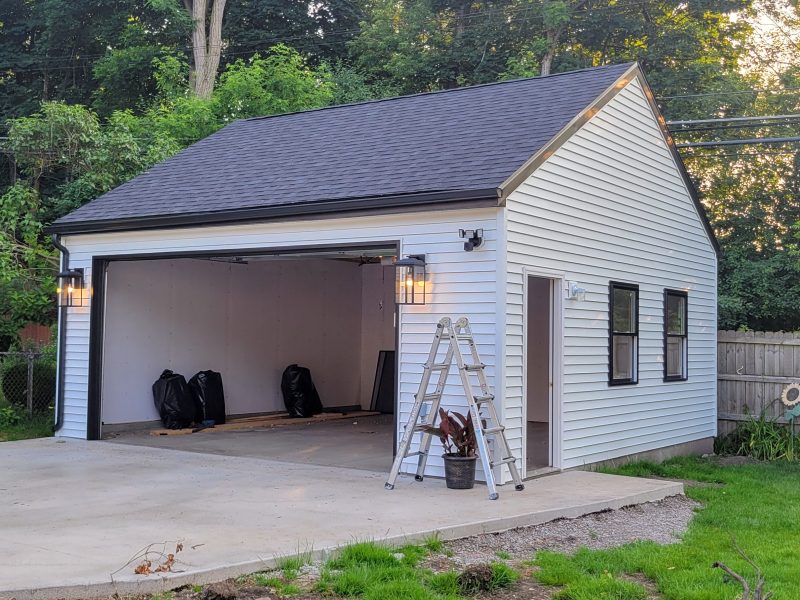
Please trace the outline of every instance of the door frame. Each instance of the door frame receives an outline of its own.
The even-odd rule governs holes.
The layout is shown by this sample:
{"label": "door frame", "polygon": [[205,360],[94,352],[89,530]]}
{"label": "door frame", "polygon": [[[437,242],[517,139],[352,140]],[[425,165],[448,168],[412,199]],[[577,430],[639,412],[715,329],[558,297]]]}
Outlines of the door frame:
{"label": "door frame", "polygon": [[522,394],[523,435],[522,440],[522,467],[523,477],[527,477],[527,430],[528,400],[527,393],[528,379],[527,366],[528,344],[528,315],[529,283],[531,276],[549,280],[551,285],[550,312],[550,367],[552,383],[550,392],[549,423],[549,441],[550,467],[559,471],[562,467],[562,436],[563,406],[562,401],[563,367],[564,298],[566,287],[566,278],[563,272],[542,268],[524,267],[523,272],[523,320],[522,369],[523,373]]}

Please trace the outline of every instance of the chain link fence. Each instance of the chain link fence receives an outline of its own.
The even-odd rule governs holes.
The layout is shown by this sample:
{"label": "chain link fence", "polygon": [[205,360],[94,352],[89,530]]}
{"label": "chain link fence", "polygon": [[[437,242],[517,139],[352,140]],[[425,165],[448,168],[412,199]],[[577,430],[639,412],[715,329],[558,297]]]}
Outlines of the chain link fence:
{"label": "chain link fence", "polygon": [[31,416],[43,413],[52,409],[55,403],[56,375],[55,363],[52,357],[36,351],[27,351],[23,352],[0,352],[0,406],[9,405],[18,411],[26,413]]}

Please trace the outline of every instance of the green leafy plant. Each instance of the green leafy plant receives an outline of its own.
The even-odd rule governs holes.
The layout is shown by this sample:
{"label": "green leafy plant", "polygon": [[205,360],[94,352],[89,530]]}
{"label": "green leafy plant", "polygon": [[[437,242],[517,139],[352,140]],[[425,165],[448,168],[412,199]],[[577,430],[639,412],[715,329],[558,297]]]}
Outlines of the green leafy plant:
{"label": "green leafy plant", "polygon": [[447,455],[463,457],[472,457],[477,455],[477,444],[472,420],[457,412],[449,412],[439,408],[439,427],[430,425],[423,428],[424,431],[438,437],[441,441]]}
{"label": "green leafy plant", "polygon": [[433,534],[426,537],[423,542],[423,546],[431,552],[439,552],[444,548],[444,543],[441,539],[438,532]]}
{"label": "green leafy plant", "polygon": [[797,460],[797,453],[800,449],[800,439],[793,435],[789,428],[766,416],[763,411],[758,417],[751,417],[747,420],[739,423],[733,431],[726,435],[718,437],[715,441],[715,453],[720,454],[746,456],[765,461],[785,460],[792,461]]}
{"label": "green leafy plant", "polygon": [[0,428],[11,427],[17,425],[21,422],[21,416],[14,407],[7,406],[0,408]]}

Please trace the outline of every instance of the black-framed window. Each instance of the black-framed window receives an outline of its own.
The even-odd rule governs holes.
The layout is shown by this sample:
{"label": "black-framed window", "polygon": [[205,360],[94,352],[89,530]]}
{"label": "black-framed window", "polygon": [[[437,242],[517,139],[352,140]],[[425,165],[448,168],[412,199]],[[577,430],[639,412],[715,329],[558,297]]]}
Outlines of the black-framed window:
{"label": "black-framed window", "polygon": [[664,289],[664,381],[682,381],[688,379],[688,295],[686,291]]}
{"label": "black-framed window", "polygon": [[638,349],[639,327],[639,287],[633,284],[614,282],[610,282],[609,289],[609,385],[617,385],[636,384],[638,380]]}

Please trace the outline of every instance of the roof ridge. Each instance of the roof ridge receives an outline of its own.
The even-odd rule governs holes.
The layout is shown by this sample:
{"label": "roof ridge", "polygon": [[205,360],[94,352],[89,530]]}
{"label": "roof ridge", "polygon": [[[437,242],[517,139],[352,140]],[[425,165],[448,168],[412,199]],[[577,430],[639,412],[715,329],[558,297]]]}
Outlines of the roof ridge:
{"label": "roof ridge", "polygon": [[395,101],[411,98],[465,91],[493,86],[542,80],[591,71],[596,71],[619,67],[629,67],[636,64],[634,60],[629,62],[597,66],[549,74],[544,76],[537,76],[497,81],[467,86],[444,89],[390,97],[320,107],[284,113],[278,113],[241,119],[233,123],[264,120],[280,117],[318,112],[337,109]]}

